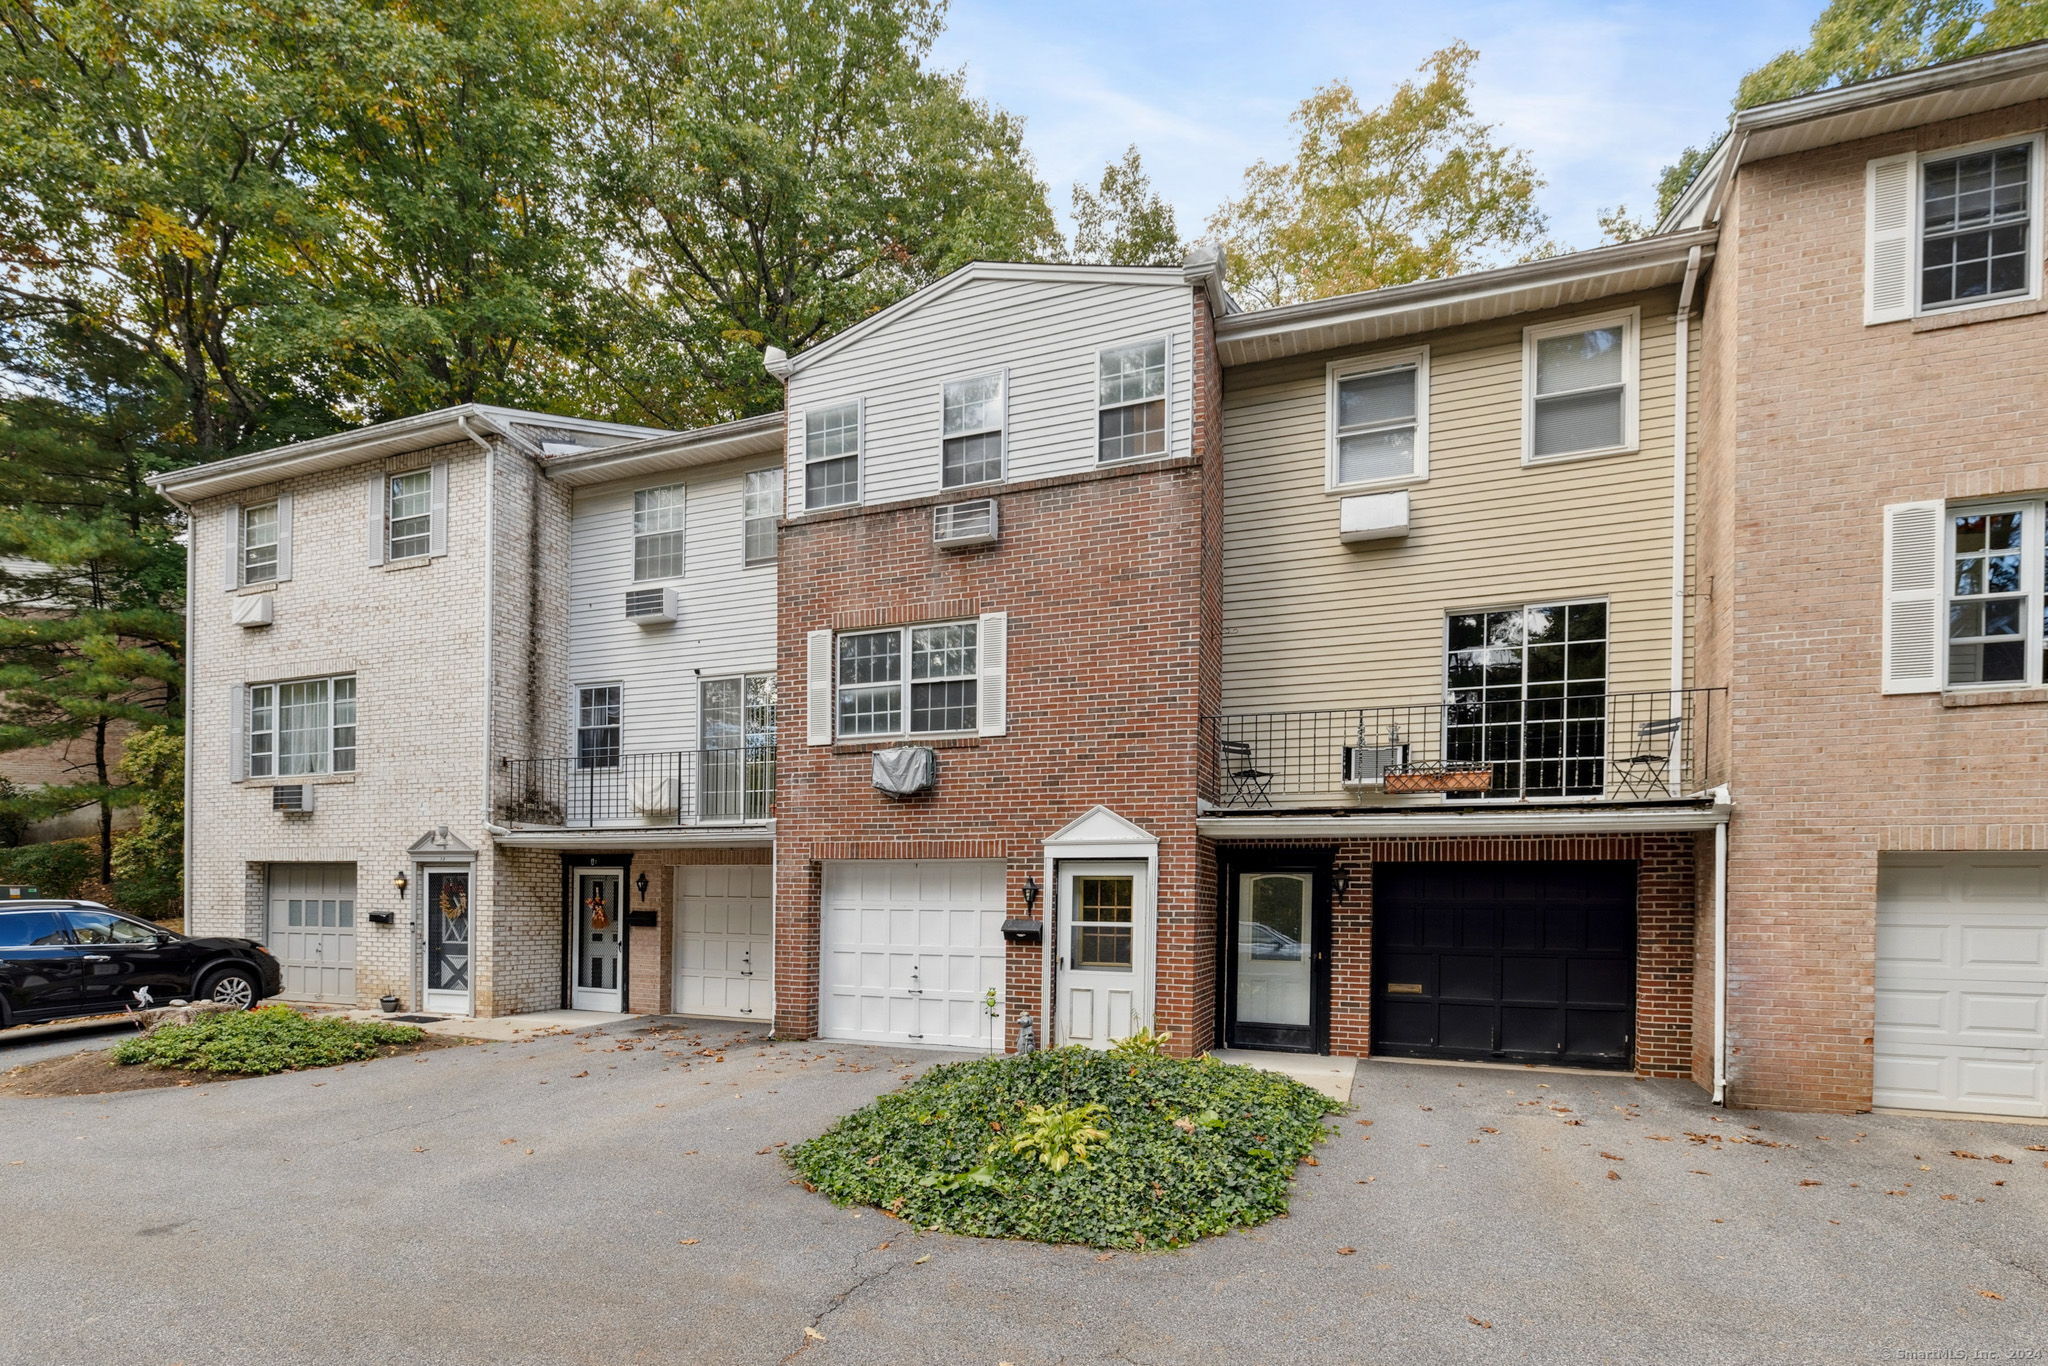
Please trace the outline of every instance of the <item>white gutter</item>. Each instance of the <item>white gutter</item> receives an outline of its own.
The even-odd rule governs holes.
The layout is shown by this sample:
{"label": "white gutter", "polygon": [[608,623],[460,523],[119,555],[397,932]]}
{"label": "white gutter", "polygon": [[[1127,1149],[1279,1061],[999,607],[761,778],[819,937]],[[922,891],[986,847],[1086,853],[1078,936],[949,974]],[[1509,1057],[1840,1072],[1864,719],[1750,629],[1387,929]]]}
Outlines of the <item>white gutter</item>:
{"label": "white gutter", "polygon": [[[496,576],[495,545],[495,467],[496,451],[492,444],[469,426],[467,414],[459,414],[456,419],[459,430],[482,450],[484,476],[483,597],[482,696],[483,724],[481,810],[479,820],[488,827],[493,785],[492,752],[495,743],[493,693],[493,655],[496,636],[495,601]],[[424,945],[423,930],[415,914],[415,974],[423,974]],[[416,1009],[424,1002],[424,976],[415,983],[414,1001]],[[477,982],[471,982],[471,1010],[475,1011]]]}
{"label": "white gutter", "polygon": [[1275,815],[1198,815],[1197,833],[1212,839],[1381,838],[1432,835],[1610,834],[1699,831],[1719,827],[1729,818],[1725,790],[1717,790],[1711,802],[1592,809],[1444,812],[1411,809],[1385,813]]}
{"label": "white gutter", "polygon": [[1672,502],[1671,630],[1670,685],[1674,694],[1685,688],[1687,505],[1689,452],[1688,437],[1690,313],[1703,255],[1697,244],[1690,250],[1675,319],[1674,416]]}
{"label": "white gutter", "polygon": [[[1727,981],[1727,904],[1728,826],[1724,823],[1714,827],[1714,967],[1716,1002],[1714,1025],[1713,1068],[1711,1102],[1718,1106],[1726,1106],[1728,1039],[1727,1020],[1729,992]],[[1728,789],[1724,787],[1716,790],[1717,805],[1729,802]]]}

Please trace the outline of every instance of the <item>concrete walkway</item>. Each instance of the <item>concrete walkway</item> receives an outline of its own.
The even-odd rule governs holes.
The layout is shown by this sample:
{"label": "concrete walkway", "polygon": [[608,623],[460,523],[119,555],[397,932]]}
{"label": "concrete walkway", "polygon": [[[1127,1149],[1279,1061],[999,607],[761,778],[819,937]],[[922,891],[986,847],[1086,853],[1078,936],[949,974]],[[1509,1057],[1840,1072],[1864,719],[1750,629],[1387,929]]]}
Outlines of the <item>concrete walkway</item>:
{"label": "concrete walkway", "polygon": [[1325,1055],[1297,1054],[1241,1049],[1215,1049],[1210,1054],[1219,1061],[1256,1068],[1287,1076],[1339,1101],[1349,1103],[1358,1060]]}

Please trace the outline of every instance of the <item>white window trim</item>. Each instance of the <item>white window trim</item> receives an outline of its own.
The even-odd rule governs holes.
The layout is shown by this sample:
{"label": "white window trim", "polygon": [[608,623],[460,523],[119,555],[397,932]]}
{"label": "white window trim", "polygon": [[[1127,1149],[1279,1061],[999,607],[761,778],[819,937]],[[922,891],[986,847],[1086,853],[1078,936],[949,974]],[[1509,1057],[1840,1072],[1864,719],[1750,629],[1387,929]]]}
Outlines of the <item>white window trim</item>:
{"label": "white window trim", "polygon": [[[628,557],[628,574],[634,584],[657,584],[677,581],[686,577],[690,559],[688,535],[691,498],[686,484],[673,480],[664,481],[635,487],[627,496],[627,512],[630,531]],[[643,579],[638,576],[639,546],[644,534],[638,531],[638,495],[662,489],[676,489],[681,496],[682,526],[673,532],[643,533],[648,536],[677,534],[682,537],[682,568],[672,575],[658,575]]]}
{"label": "white window trim", "polygon": [[[382,562],[386,564],[413,564],[445,555],[446,532],[445,481],[446,463],[437,461],[426,465],[385,471],[382,475]],[[428,509],[426,516],[428,525],[426,550],[402,556],[395,553],[392,481],[415,474],[426,474]]]}
{"label": "white window trim", "polygon": [[[867,471],[865,422],[866,403],[864,398],[833,400],[805,405],[798,435],[797,464],[798,495],[804,512],[832,512],[865,505],[865,476]],[[844,406],[849,403],[856,407],[855,497],[849,502],[812,507],[809,502],[808,470],[811,463],[808,443],[810,414],[816,411]]]}
{"label": "white window trim", "polygon": [[[1521,460],[1524,467],[1541,467],[1639,451],[1640,369],[1640,307],[1615,312],[1583,316],[1523,328]],[[1543,456],[1534,455],[1537,372],[1537,342],[1550,337],[1573,334],[1618,324],[1623,325],[1623,427],[1621,444],[1598,448]]]}
{"label": "white window trim", "polygon": [[[290,510],[289,497],[281,496],[268,502],[237,505],[233,514],[235,587],[269,586],[287,579],[289,566],[287,562],[289,535],[286,521]],[[273,509],[274,529],[272,573],[265,579],[250,579],[247,555],[249,547],[247,532],[249,514],[267,507]]]}
{"label": "white window trim", "polygon": [[[2048,686],[2042,672],[2044,597],[2048,592],[2048,501],[2038,498],[2006,498],[1946,503],[1943,508],[1940,599],[1938,630],[1939,667],[1943,693],[2007,692]],[[2021,533],[2021,585],[2025,673],[2024,679],[1952,684],[1949,679],[1950,612],[1955,601],[1955,521],[1958,517],[2016,510],[2023,514]],[[1993,146],[2011,145],[2000,141]]]}
{"label": "white window trim", "polygon": [[[1326,418],[1326,452],[1325,491],[1332,493],[1395,488],[1425,482],[1429,476],[1430,347],[1424,346],[1396,351],[1376,352],[1334,360],[1326,368],[1325,414]],[[1339,478],[1339,384],[1343,379],[1413,366],[1416,378],[1415,461],[1411,474],[1345,483]]]}
{"label": "white window trim", "polygon": [[[1909,283],[1913,318],[1943,316],[1978,309],[2035,301],[2042,298],[2044,205],[2048,205],[2048,187],[2044,187],[2044,155],[2048,155],[2048,135],[2038,132],[2029,135],[2005,136],[1929,151],[1905,153],[1911,158],[1912,220],[1909,237],[1911,252]],[[1928,163],[2023,144],[2030,148],[2029,187],[2032,198],[2029,216],[2028,261],[2028,287],[2025,292],[1928,306],[1922,304],[1922,272],[1924,252],[1924,171]]]}
{"label": "white window trim", "polygon": [[[1010,415],[1009,409],[1010,373],[1008,367],[992,367],[942,377],[938,386],[939,438],[939,492],[946,493],[1003,484],[1008,478]],[[994,376],[1000,385],[999,403],[999,426],[952,433],[945,431],[945,392],[949,385]],[[947,440],[985,434],[995,431],[1000,437],[999,471],[993,478],[949,485],[945,483],[944,448]]]}
{"label": "white window trim", "polygon": [[[768,520],[778,525],[785,515],[782,510],[786,505],[787,481],[780,469],[773,466],[765,466],[743,472],[740,479],[740,552],[741,566],[744,570],[774,567],[779,562],[779,534],[776,540],[776,551],[764,558],[754,559],[748,557],[748,524],[755,520]],[[746,502],[748,481],[755,475],[767,475],[766,484],[778,495],[776,512],[769,518],[753,518],[748,515]]]}
{"label": "white window trim", "polygon": [[[241,714],[239,718],[237,781],[288,785],[325,778],[348,777],[361,771],[361,692],[356,671],[262,680],[242,685],[239,690]],[[321,682],[328,684],[328,718],[323,755],[323,767],[313,772],[289,774],[280,773],[280,705],[276,691],[286,686]],[[352,767],[338,771],[334,766],[334,684],[343,679],[357,685],[353,699],[356,718],[350,729],[355,730],[355,744],[351,747]],[[264,774],[253,773],[255,692],[266,687],[271,690],[271,742],[268,758],[270,771]]]}
{"label": "white window trim", "polygon": [[[1092,358],[1089,380],[1090,390],[1096,398],[1092,416],[1093,428],[1090,437],[1094,452],[1093,467],[1122,467],[1171,458],[1177,454],[1174,415],[1176,349],[1173,334],[1154,333],[1111,342],[1097,348]],[[1130,404],[1107,405],[1100,403],[1100,391],[1102,358],[1108,351],[1155,342],[1164,342],[1164,389],[1159,400],[1141,400],[1145,402],[1163,401],[1165,418],[1163,450],[1157,455],[1105,460],[1101,454],[1100,415],[1109,408],[1135,406]]]}
{"label": "white window trim", "polygon": [[[571,773],[588,772],[616,772],[624,767],[623,760],[627,754],[624,700],[626,690],[622,680],[600,680],[573,684],[570,690],[569,707],[569,764]],[[619,736],[618,755],[621,762],[608,768],[584,768],[581,764],[580,735],[583,691],[602,688],[616,688],[619,696],[619,719],[617,725]]]}
{"label": "white window trim", "polygon": [[[895,626],[847,629],[833,632],[831,642],[832,681],[831,688],[832,729],[835,741],[856,744],[880,741],[950,738],[978,735],[978,721],[965,727],[943,731],[917,731],[910,729],[912,710],[911,689],[914,683],[969,681],[976,683],[976,713],[978,718],[983,684],[982,630],[979,617],[912,622]],[[893,633],[899,637],[901,669],[898,681],[900,727],[894,731],[845,734],[839,729],[841,682],[838,674],[839,642],[847,637]],[[912,679],[912,632],[927,628],[972,625],[976,627],[976,669],[966,676],[941,679]],[[883,685],[856,684],[843,686],[878,687]]]}

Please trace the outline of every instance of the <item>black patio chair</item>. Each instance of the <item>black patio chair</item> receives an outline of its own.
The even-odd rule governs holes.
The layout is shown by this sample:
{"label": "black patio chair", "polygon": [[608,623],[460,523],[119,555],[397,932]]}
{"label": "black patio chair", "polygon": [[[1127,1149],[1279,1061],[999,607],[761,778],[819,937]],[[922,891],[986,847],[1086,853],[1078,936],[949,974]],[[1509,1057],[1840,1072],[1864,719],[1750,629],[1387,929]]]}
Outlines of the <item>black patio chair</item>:
{"label": "black patio chair", "polygon": [[1257,767],[1252,746],[1246,741],[1220,741],[1219,745],[1223,774],[1230,784],[1227,803],[1234,805],[1271,807],[1270,786],[1275,774]]}
{"label": "black patio chair", "polygon": [[1617,785],[1623,795],[1639,797],[1653,795],[1666,788],[1684,720],[1680,715],[1642,723],[1636,730],[1636,753],[1617,761]]}

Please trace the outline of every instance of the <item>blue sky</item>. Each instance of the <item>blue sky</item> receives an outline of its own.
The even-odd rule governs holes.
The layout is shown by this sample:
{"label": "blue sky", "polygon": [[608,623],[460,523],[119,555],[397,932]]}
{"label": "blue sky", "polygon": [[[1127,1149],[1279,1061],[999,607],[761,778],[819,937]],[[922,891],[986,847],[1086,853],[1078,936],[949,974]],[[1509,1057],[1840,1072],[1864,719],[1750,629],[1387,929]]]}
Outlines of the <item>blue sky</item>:
{"label": "blue sky", "polygon": [[1073,180],[1092,180],[1129,142],[1137,143],[1157,188],[1174,204],[1183,236],[1194,236],[1215,206],[1236,191],[1244,167],[1257,158],[1284,159],[1291,151],[1289,112],[1316,86],[1339,76],[1352,82],[1365,105],[1375,105],[1433,51],[1458,37],[1480,50],[1473,98],[1479,114],[1532,156],[1548,183],[1541,197],[1558,241],[1575,248],[1598,244],[1597,213],[1619,203],[1646,211],[1656,173],[1686,145],[1711,138],[1724,123],[1739,76],[1781,50],[1801,45],[1824,0],[1713,0],[1709,3],[1605,3],[1596,0],[1406,0],[1270,0],[1169,3],[1153,0],[955,0],[935,55],[942,65],[964,68],[972,91],[1027,119],[1026,139],[1064,217]]}

